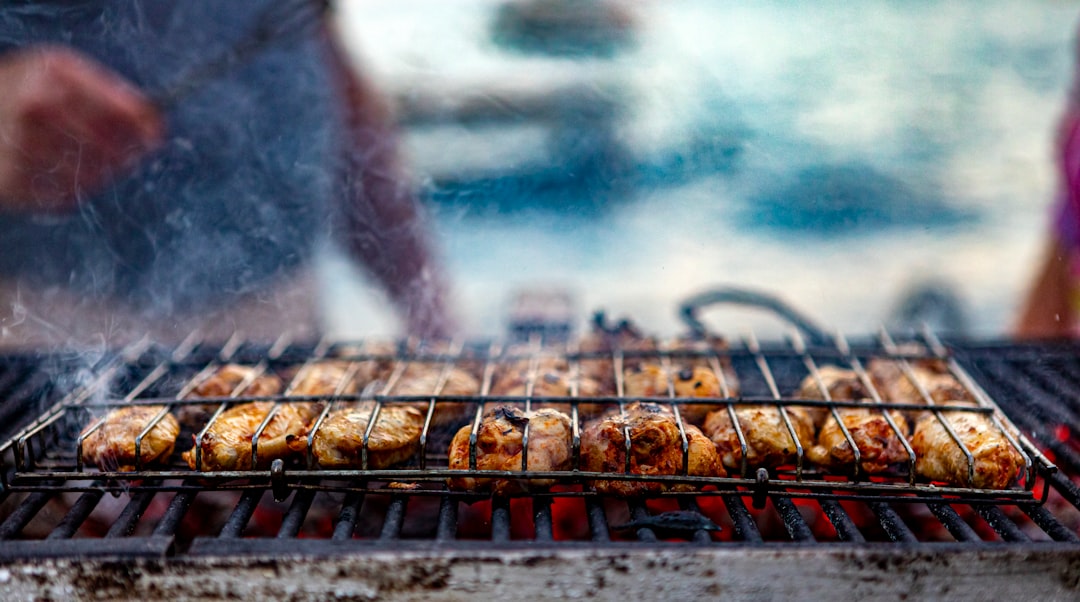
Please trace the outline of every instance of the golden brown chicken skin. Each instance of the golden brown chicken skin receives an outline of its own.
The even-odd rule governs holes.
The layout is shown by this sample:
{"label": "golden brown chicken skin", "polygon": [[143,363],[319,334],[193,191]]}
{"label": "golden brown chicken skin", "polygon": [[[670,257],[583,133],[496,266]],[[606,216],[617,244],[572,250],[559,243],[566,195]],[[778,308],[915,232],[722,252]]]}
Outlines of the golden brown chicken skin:
{"label": "golden brown chicken skin", "polygon": [[[682,473],[684,459],[681,435],[675,417],[661,406],[649,403],[632,403],[626,406],[625,414],[615,414],[588,424],[581,435],[581,465],[583,470],[594,472],[625,473],[627,468],[626,430],[628,430],[631,443],[629,458],[629,473],[639,475],[678,475]],[[713,477],[726,475],[714,446],[695,425],[683,424],[689,446],[687,475]],[[636,481],[609,479],[597,479],[590,484],[599,493],[627,497],[635,497],[669,490],[678,491],[693,491],[697,487],[686,484],[671,484],[653,481]]]}
{"label": "golden brown chicken skin", "polygon": [[[105,416],[100,426],[84,439],[82,451],[83,460],[105,471],[134,471],[138,463],[142,466],[166,461],[172,453],[180,430],[178,420],[169,412],[149,430],[140,442],[138,456],[136,454],[136,439],[165,406],[148,405],[123,407],[111,411]],[[91,429],[96,422],[86,427]]]}
{"label": "golden brown chicken skin", "polygon": [[[891,402],[918,405],[926,405],[926,400],[912,381],[905,373],[898,362],[885,359],[873,359],[869,364],[869,373],[883,400]],[[946,404],[951,401],[973,401],[971,395],[948,371],[940,362],[928,361],[911,364],[911,373],[922,386],[936,404]]]}
{"label": "golden brown chicken skin", "polygon": [[[197,461],[196,446],[184,453],[183,457],[193,469],[204,471],[252,470],[252,440],[256,431],[274,406],[272,401],[239,404],[226,410],[217,417],[204,435],[200,446],[195,434],[196,444],[201,451],[201,460]],[[319,405],[312,403],[283,403],[261,434],[258,443],[257,468],[267,468],[274,459],[284,459],[292,453],[288,443],[291,438],[306,436],[309,426],[319,411]]]}
{"label": "golden brown chicken skin", "polygon": [[[235,364],[225,364],[191,390],[184,399],[211,398],[225,398],[233,396],[248,396],[253,397],[272,396],[281,393],[283,387],[281,379],[274,374],[258,373],[254,367]],[[176,406],[176,414],[180,423],[194,430],[200,429],[206,422],[218,406],[211,404],[184,404]]]}
{"label": "golden brown chicken skin", "polygon": [[[444,376],[444,364],[418,362],[408,366],[391,390],[389,394],[395,396],[471,396],[478,395],[480,391],[480,382],[473,374],[459,367],[451,367],[445,375],[445,381],[441,382]],[[432,419],[432,426],[438,428],[459,424],[468,418],[475,406],[471,403],[450,400],[437,402]],[[430,406],[427,401],[407,402],[426,415]]]}
{"label": "golden brown chicken skin", "polygon": [[[974,479],[969,474],[967,457],[932,412],[925,412],[918,421],[910,443],[917,456],[916,471],[919,476],[935,481],[945,482],[955,486],[985,489],[1004,489],[1014,482],[1024,464],[1024,459],[986,414],[953,410],[941,410],[942,417],[947,420],[959,439],[971,454],[974,461]],[[974,403],[963,403],[968,407],[975,407]]]}
{"label": "golden brown chicken skin", "polygon": [[[600,383],[578,371],[576,379],[567,360],[560,358],[540,358],[539,362],[518,361],[498,371],[493,380],[493,384],[488,395],[492,397],[522,397],[527,396],[533,399],[532,409],[551,408],[567,414],[571,413],[571,404],[562,402],[547,401],[543,398],[558,397],[577,397],[582,398],[595,397],[600,394]],[[579,403],[578,408],[580,416],[590,416],[603,411],[603,404]],[[486,409],[492,409],[502,403],[497,401]]]}
{"label": "golden brown chicken skin", "polygon": [[[653,363],[644,363],[624,371],[624,396],[630,398],[655,397],[680,397],[719,398],[723,396],[719,380],[713,370],[704,366],[690,366],[676,367],[673,374],[669,374],[661,365]],[[703,404],[679,404],[679,410],[684,420],[694,424],[700,424],[709,412],[715,410],[718,406]]]}
{"label": "golden brown chicken skin", "polygon": [[[363,468],[364,435],[367,430],[375,406],[374,402],[362,402],[331,411],[319,426],[312,439],[311,451],[320,466],[326,468]],[[381,407],[367,443],[367,468],[375,470],[387,468],[407,461],[417,452],[424,422],[424,414],[415,408],[392,403]],[[289,447],[298,452],[306,452],[307,437],[296,437],[290,440]]]}
{"label": "golden brown chicken skin", "polygon": [[348,362],[340,361],[326,361],[316,363],[301,369],[298,373],[295,382],[291,384],[288,393],[293,396],[328,396],[336,394],[355,394],[358,389],[358,383],[355,378],[355,374],[350,378],[350,366]]}
{"label": "golden brown chicken skin", "polygon": [[[843,407],[836,410],[840,423],[832,412],[824,408],[812,410],[811,415],[821,428],[815,444],[807,450],[808,457],[815,463],[830,469],[852,469],[855,463],[855,448],[859,451],[860,459],[859,470],[866,474],[882,473],[897,463],[910,462],[911,457],[904,446],[902,438],[907,436],[908,426],[902,414],[895,411],[889,413],[889,419],[882,410]],[[803,381],[797,394],[801,399],[825,399],[822,386],[832,401],[865,401],[869,403],[870,392],[855,371],[826,364],[817,371],[818,379],[809,374]],[[841,424],[849,431],[851,442],[845,436]],[[895,425],[895,430],[889,423],[890,417]]]}
{"label": "golden brown chicken skin", "polygon": [[[528,425],[527,469],[531,471],[564,471],[572,469],[572,435],[570,418],[557,410],[545,408],[529,412],[504,404],[484,414],[478,427],[476,445],[476,470],[521,471],[523,467],[524,433]],[[551,486],[553,480],[495,479],[459,477],[448,480],[448,486],[453,489],[471,491],[491,491],[496,495],[500,495],[541,490]],[[455,434],[449,449],[449,468],[456,470],[470,469],[470,438],[473,425],[465,425]]]}
{"label": "golden brown chicken skin", "polygon": [[[860,471],[866,474],[876,474],[884,472],[894,465],[910,462],[911,458],[897,433],[889,423],[882,411],[869,408],[843,408],[836,410],[860,454]],[[816,444],[808,450],[807,455],[815,463],[830,469],[849,469],[855,465],[855,455],[851,445],[834,417],[830,414],[818,435]],[[902,414],[894,411],[889,414],[900,433],[907,433],[908,425]]]}
{"label": "golden brown chicken skin", "polygon": [[[797,459],[797,448],[789,430],[784,421],[780,409],[776,406],[760,405],[736,406],[734,412],[747,446],[745,457],[747,468],[763,467],[768,468],[795,463]],[[731,471],[740,471],[744,457],[738,433],[731,420],[728,407],[707,414],[702,430],[715,445],[724,466]],[[813,421],[803,407],[787,406],[787,414],[800,444],[806,449],[814,442]]]}

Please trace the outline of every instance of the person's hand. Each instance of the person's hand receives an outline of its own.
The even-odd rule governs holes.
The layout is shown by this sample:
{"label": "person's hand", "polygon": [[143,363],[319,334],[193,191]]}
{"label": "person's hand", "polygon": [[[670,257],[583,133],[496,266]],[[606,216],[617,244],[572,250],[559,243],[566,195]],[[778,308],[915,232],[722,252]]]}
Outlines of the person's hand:
{"label": "person's hand", "polygon": [[0,58],[0,208],[28,211],[63,211],[73,209],[82,195],[100,190],[114,178],[132,168],[137,161],[160,142],[163,130],[162,119],[155,106],[131,85],[104,67],[70,50],[58,47],[39,47],[14,52]]}

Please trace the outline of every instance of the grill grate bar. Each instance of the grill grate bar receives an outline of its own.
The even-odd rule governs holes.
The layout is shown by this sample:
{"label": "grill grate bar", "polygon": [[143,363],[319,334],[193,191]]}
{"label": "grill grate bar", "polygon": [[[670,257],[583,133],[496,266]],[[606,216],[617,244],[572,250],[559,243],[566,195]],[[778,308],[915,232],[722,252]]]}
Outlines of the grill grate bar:
{"label": "grill grate bar", "polygon": [[[643,503],[635,501],[628,503],[630,511],[630,517],[632,521],[636,521],[647,520],[652,516]],[[656,534],[651,528],[641,527],[634,530],[639,541],[650,543],[657,542],[658,538]]]}
{"label": "grill grate bar", "polygon": [[315,491],[306,489],[296,490],[293,500],[285,514],[277,535],[278,539],[293,538],[297,536],[301,528],[315,496]]}
{"label": "grill grate bar", "polygon": [[956,511],[952,506],[945,504],[938,504],[935,503],[926,505],[930,510],[942,523],[956,540],[962,542],[981,541],[981,538],[974,530]]}
{"label": "grill grate bar", "polygon": [[219,533],[219,537],[223,539],[237,538],[242,534],[263,495],[265,491],[261,489],[254,489],[246,491],[241,495],[240,499]]}
{"label": "grill grate bar", "polygon": [[384,541],[399,539],[407,503],[407,499],[402,496],[393,496],[387,508],[379,539]]}
{"label": "grill grate bar", "polygon": [[553,541],[554,537],[553,532],[553,522],[551,504],[550,498],[536,498],[532,500],[533,506],[535,534],[535,541],[548,542]]}
{"label": "grill grate bar", "polygon": [[153,491],[143,491],[132,494],[131,499],[106,533],[105,538],[119,538],[129,536],[135,529],[138,522],[157,494]]}
{"label": "grill grate bar", "polygon": [[451,541],[456,539],[457,529],[458,501],[454,498],[449,496],[443,496],[440,501],[438,520],[436,534],[437,541]]}
{"label": "grill grate bar", "polygon": [[594,498],[586,498],[586,508],[591,537],[592,541],[598,541],[603,542],[610,541],[610,534],[604,509],[601,500]]}
{"label": "grill grate bar", "polygon": [[10,539],[20,533],[26,526],[55,495],[51,492],[32,492],[0,526],[0,540]]}
{"label": "grill grate bar", "polygon": [[153,531],[153,535],[158,536],[170,536],[174,535],[180,523],[195,499],[197,492],[191,491],[181,491],[176,494],[171,501],[166,511]]}
{"label": "grill grate bar", "polygon": [[341,510],[335,522],[331,539],[335,541],[342,541],[351,539],[355,531],[359,516],[364,500],[364,495],[359,493],[348,493],[343,502]]}
{"label": "grill grate bar", "polygon": [[877,516],[882,527],[886,533],[893,541],[901,543],[917,543],[918,539],[893,508],[886,503],[882,502],[870,502],[869,507]]}
{"label": "grill grate bar", "polygon": [[1063,542],[1080,543],[1080,536],[1079,536],[1060,522],[1043,506],[1031,506],[1023,508],[1025,512],[1035,523],[1055,541]]}
{"label": "grill grate bar", "polygon": [[843,541],[861,543],[866,542],[865,538],[847,513],[839,503],[833,500],[825,500],[820,502],[820,506],[835,529],[839,538]]}
{"label": "grill grate bar", "polygon": [[509,499],[501,497],[492,498],[491,507],[491,533],[492,541],[501,543],[510,541],[511,535],[511,523]]}
{"label": "grill grate bar", "polygon": [[793,541],[802,542],[809,542],[816,541],[812,531],[795,504],[788,497],[778,496],[772,499],[774,507],[784,523],[787,530]]}
{"label": "grill grate bar", "polygon": [[73,503],[69,511],[55,528],[47,536],[48,540],[63,539],[69,539],[75,534],[104,496],[104,491],[97,490],[84,493]]}
{"label": "grill grate bar", "polygon": [[1031,538],[1025,533],[1004,513],[1000,507],[983,505],[973,505],[973,507],[1004,541],[1011,542],[1030,542]]}
{"label": "grill grate bar", "polygon": [[[681,509],[698,513],[699,514],[703,514],[696,500],[692,498],[680,498],[679,501]],[[713,540],[708,531],[700,529],[693,532],[691,540],[697,543],[709,543]]]}
{"label": "grill grate bar", "polygon": [[761,543],[764,541],[752,516],[739,495],[731,494],[727,494],[722,497],[733,523],[735,534],[744,541],[752,543]]}

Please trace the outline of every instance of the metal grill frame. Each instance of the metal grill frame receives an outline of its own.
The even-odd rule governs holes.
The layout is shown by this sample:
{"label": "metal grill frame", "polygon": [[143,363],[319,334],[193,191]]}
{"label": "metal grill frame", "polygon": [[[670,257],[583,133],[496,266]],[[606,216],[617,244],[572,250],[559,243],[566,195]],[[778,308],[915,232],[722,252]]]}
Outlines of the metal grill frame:
{"label": "metal grill frame", "polygon": [[[7,464],[0,474],[4,488],[63,481],[62,489],[81,490],[78,482],[92,479],[106,482],[184,479],[197,475],[201,481],[219,483],[241,479],[267,484],[283,494],[315,478],[367,482],[411,481],[433,483],[461,477],[504,478],[519,480],[552,480],[565,485],[582,485],[593,479],[641,481],[718,487],[697,495],[712,495],[748,490],[759,496],[775,492],[798,498],[902,501],[1031,503],[1044,501],[1047,488],[1039,500],[1033,495],[1038,475],[1052,475],[1057,468],[1029,442],[932,334],[926,332],[921,341],[933,354],[904,354],[884,330],[879,336],[880,350],[853,351],[842,335],[837,337],[834,349],[809,349],[796,331],[785,349],[764,351],[754,335],[748,336],[742,351],[614,351],[609,354],[579,353],[571,348],[562,353],[570,362],[574,394],[581,361],[594,359],[612,362],[617,395],[593,397],[535,397],[531,394],[542,349],[536,340],[533,353],[504,355],[499,343],[490,343],[485,354],[465,355],[463,342],[452,342],[448,354],[401,353],[390,356],[361,354],[334,358],[353,362],[334,396],[294,396],[292,390],[310,368],[334,350],[356,344],[320,341],[307,356],[283,395],[241,396],[250,383],[279,360],[292,339],[282,335],[255,364],[253,372],[226,398],[184,399],[188,393],[234,356],[244,343],[238,334],[224,344],[219,353],[183,385],[176,397],[139,397],[172,369],[192,367],[185,361],[197,345],[197,333],[192,334],[123,395],[96,401],[91,398],[122,368],[148,350],[145,340],[129,347],[90,384],[72,393],[0,448],[0,458],[14,460],[15,474],[9,483]],[[73,470],[41,462],[34,456],[49,444],[49,430],[65,423],[71,412],[100,412],[132,404],[164,406],[136,439],[136,462],[141,461],[140,441],[175,405],[217,404],[217,409],[195,440],[196,466],[201,466],[201,441],[215,420],[229,407],[253,401],[268,401],[274,404],[252,438],[252,466],[257,465],[259,437],[284,403],[329,400],[307,437],[306,469],[292,469],[278,462],[268,470],[218,471],[148,470],[137,464],[134,472],[87,471],[82,462],[82,442],[104,422],[101,417],[77,438]],[[527,471],[527,452],[523,454],[521,471],[476,470],[476,436],[485,407],[496,401],[529,409],[535,404],[569,404],[573,429],[572,452],[575,468],[580,454],[580,404],[609,404],[625,415],[625,405],[633,400],[667,405],[675,416],[683,444],[682,474],[656,476],[618,473]],[[1024,459],[1023,489],[991,490],[916,484],[914,468],[915,455],[888,410],[931,411],[968,459],[969,481],[974,479],[974,459],[908,363],[919,358],[946,361],[949,371],[979,404],[974,408],[948,407],[947,412],[986,413]],[[906,484],[861,479],[859,450],[840,418],[838,409],[867,407],[866,402],[830,400],[814,358],[846,363],[856,372],[911,457]],[[689,446],[679,408],[683,404],[726,406],[742,447],[742,469],[737,477],[697,477],[687,475]],[[848,480],[804,479],[804,448],[785,409],[791,406],[828,408],[857,457]],[[367,442],[384,404],[428,403],[416,469],[367,470]],[[363,437],[362,468],[342,470],[316,469],[311,447],[315,432],[336,403],[364,400],[375,402]],[[734,408],[749,405],[776,406],[797,449],[794,474],[749,473],[746,442]],[[431,419],[440,403],[465,403],[476,405],[470,436],[470,470],[428,467]],[[859,359],[872,356],[896,361],[923,398],[924,405],[884,403]],[[672,359],[706,359],[721,385],[725,398],[674,398]],[[668,397],[625,397],[622,365],[627,358],[659,360],[668,375]],[[819,385],[823,400],[783,398],[768,360],[790,354],[797,356]],[[749,356],[757,366],[772,396],[731,396],[721,364],[735,355]],[[395,368],[382,391],[376,395],[342,394],[346,380],[357,370],[358,361],[394,361]],[[433,395],[391,395],[399,379],[410,364],[433,362],[444,365]],[[525,396],[490,396],[490,387],[498,364],[525,359],[532,363]],[[482,389],[476,396],[440,395],[450,370],[463,362],[484,363]],[[460,495],[471,498],[474,494],[441,490],[418,490],[415,495]],[[529,429],[524,426],[523,449],[528,449]],[[536,497],[550,494],[539,491],[521,495]],[[369,491],[352,485],[340,490]],[[624,438],[629,451],[632,442],[628,432]]]}

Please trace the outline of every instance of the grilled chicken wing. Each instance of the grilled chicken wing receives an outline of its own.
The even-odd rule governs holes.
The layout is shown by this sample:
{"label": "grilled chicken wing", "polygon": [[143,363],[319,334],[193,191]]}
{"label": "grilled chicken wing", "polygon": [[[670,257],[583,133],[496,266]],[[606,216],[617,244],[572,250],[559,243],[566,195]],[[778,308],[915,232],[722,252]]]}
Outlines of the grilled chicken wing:
{"label": "grilled chicken wing", "polygon": [[[476,440],[476,468],[480,470],[521,471],[523,466],[524,432],[527,424],[529,432],[527,460],[527,469],[531,471],[562,471],[571,469],[572,451],[571,421],[568,416],[549,407],[527,413],[511,406],[500,406],[486,413],[480,422]],[[466,477],[448,479],[448,486],[454,489],[471,491],[490,490],[497,495],[531,491],[551,486],[552,480],[489,479]],[[457,432],[451,443],[449,451],[449,468],[457,470],[467,470],[470,466],[470,437],[473,425],[465,425]]]}
{"label": "grilled chicken wing", "polygon": [[[631,444],[629,462],[629,473],[641,475],[679,475],[683,467],[683,448],[679,427],[673,415],[662,407],[651,403],[632,403],[626,406],[625,415],[615,414],[590,423],[581,434],[582,469],[595,472],[624,473],[627,468],[627,454],[625,432],[628,428]],[[725,472],[715,447],[695,426],[683,424],[689,446],[687,474],[693,476],[724,476]],[[691,485],[671,485],[660,482],[598,479],[592,482],[593,488],[600,493],[631,497],[670,490],[691,491],[696,488]]]}
{"label": "grilled chicken wing", "polygon": [[[883,411],[866,408],[838,408],[835,413],[841,418],[839,423],[832,412],[824,408],[816,409],[811,414],[815,421],[823,421],[816,444],[809,449],[807,455],[814,462],[826,468],[851,468],[855,462],[855,453],[851,444],[853,442],[860,455],[860,471],[870,474],[883,472],[893,465],[911,460],[901,438],[907,436],[908,425],[901,413],[894,411],[888,414],[898,429],[893,429]],[[801,399],[824,399],[823,387],[831,400],[855,401],[866,400],[871,393],[853,370],[827,365],[817,371],[820,382],[811,374],[803,380],[798,395]],[[843,428],[849,431],[851,443],[844,434]]]}
{"label": "grilled chicken wing", "polygon": [[[472,396],[480,393],[480,382],[473,374],[459,367],[452,367],[445,374],[445,381],[440,384],[444,376],[444,365],[437,363],[416,363],[409,365],[388,394],[396,396]],[[460,424],[469,414],[473,404],[467,402],[449,401],[438,401],[432,419],[432,426],[439,427]],[[409,402],[411,406],[426,414],[430,405],[426,402]]]}
{"label": "grilled chicken wing", "polygon": [[[82,453],[84,461],[95,465],[105,471],[134,471],[139,457],[141,466],[167,460],[172,453],[180,430],[178,420],[169,412],[149,430],[140,442],[138,455],[136,455],[136,439],[163,408],[163,406],[138,406],[134,405],[116,409],[109,412],[98,427],[84,439]],[[96,422],[86,428],[93,428]]]}
{"label": "grilled chicken wing", "polygon": [[[916,471],[920,476],[936,481],[942,481],[956,486],[986,489],[1005,489],[1016,479],[1025,460],[987,415],[957,410],[942,410],[941,414],[973,457],[974,479],[969,474],[967,457],[933,413],[926,411],[917,423],[910,443],[917,456]],[[971,402],[953,402],[952,407],[962,406],[975,407]]]}
{"label": "grilled chicken wing", "polygon": [[[869,372],[875,385],[884,400],[896,403],[904,403],[922,406],[926,401],[918,389],[895,360],[875,359],[869,363]],[[935,403],[945,405],[952,401],[973,401],[970,393],[948,372],[947,367],[936,361],[924,361],[911,364],[911,372]]]}
{"label": "grilled chicken wing", "polygon": [[[501,372],[495,379],[495,384],[491,386],[489,397],[532,397],[536,401],[531,407],[548,407],[566,414],[570,414],[570,403],[545,402],[544,397],[574,397],[585,398],[598,397],[600,384],[588,376],[579,376],[575,381],[564,366],[554,365],[540,368],[518,366],[511,370]],[[578,403],[578,412],[584,416],[592,416],[604,410],[603,404],[589,403]],[[490,404],[489,409],[494,409],[500,403]]]}
{"label": "grilled chicken wing", "polygon": [[[734,412],[747,447],[745,459],[748,467],[773,467],[794,463],[797,458],[797,448],[778,406],[753,405],[749,406],[734,406]],[[715,445],[724,466],[729,470],[741,470],[743,454],[738,432],[732,422],[728,407],[708,413],[702,430]],[[814,430],[811,415],[803,407],[787,406],[786,412],[800,444],[807,448],[813,441]]]}
{"label": "grilled chicken wing", "polygon": [[[270,396],[279,394],[282,389],[282,382],[275,374],[257,373],[254,367],[232,364],[227,364],[218,368],[216,372],[196,386],[184,399],[216,397],[247,396]],[[180,423],[194,430],[201,428],[218,406],[211,404],[184,404],[177,407],[176,414]]]}
{"label": "grilled chicken wing", "polygon": [[[860,470],[870,475],[883,472],[893,465],[910,461],[910,457],[901,439],[880,410],[857,408],[837,409],[843,425],[848,431],[860,454]],[[828,468],[846,468],[855,465],[855,455],[838,422],[830,414],[818,435],[816,444],[808,450],[807,456],[815,463]],[[906,434],[908,425],[902,414],[894,411],[889,414],[899,431]]]}
{"label": "grilled chicken wing", "polygon": [[[352,404],[348,407],[332,410],[320,425],[313,437],[311,450],[319,465],[325,468],[363,468],[364,435],[367,431],[375,403],[370,401]],[[417,450],[425,418],[424,414],[415,408],[401,405],[383,405],[380,410],[367,442],[367,469],[382,469],[407,461]],[[290,448],[298,452],[306,451],[307,437],[294,437],[289,442]]]}
{"label": "grilled chicken wing", "polygon": [[289,395],[302,396],[318,396],[340,394],[355,394],[358,389],[358,381],[354,378],[349,378],[350,363],[342,361],[324,361],[309,366],[297,375],[298,379],[289,389]]}
{"label": "grilled chicken wing", "polygon": [[[265,419],[275,404],[268,401],[245,403],[229,408],[219,415],[204,435],[200,446],[195,434],[196,446],[184,453],[183,457],[193,469],[205,471],[228,470],[252,470],[252,440],[257,429]],[[318,403],[283,403],[261,434],[258,441],[257,468],[266,468],[273,460],[286,457],[292,453],[288,445],[289,438],[306,436],[310,423],[318,413]],[[197,460],[196,448],[201,450],[201,461]]]}
{"label": "grilled chicken wing", "polygon": [[[633,368],[627,369],[624,374],[624,395],[629,398],[650,397],[666,397],[671,396],[683,398],[693,397],[710,398],[719,398],[723,396],[719,380],[712,370],[704,366],[687,366],[676,369],[674,374],[668,374],[659,364],[645,363]],[[704,404],[681,404],[680,413],[685,420],[691,423],[701,423],[706,415],[718,406]]]}

